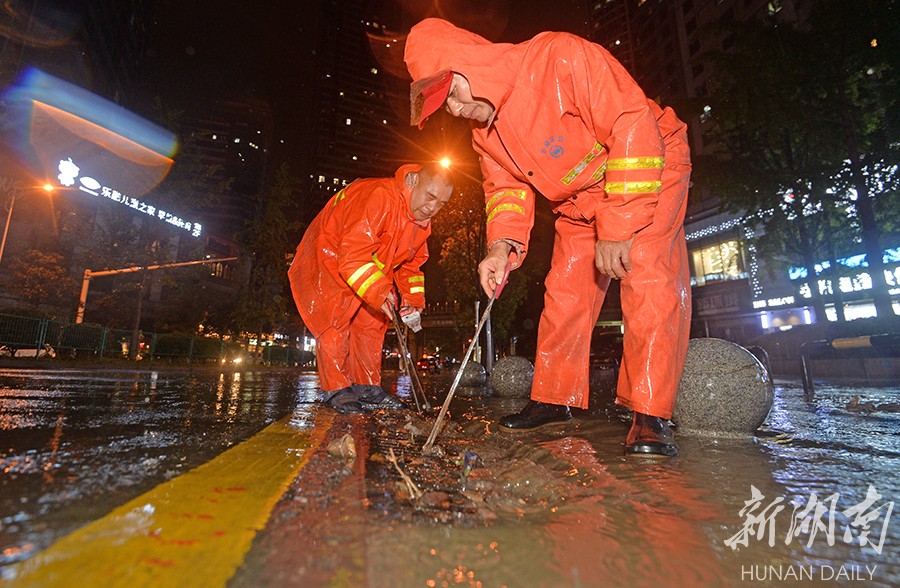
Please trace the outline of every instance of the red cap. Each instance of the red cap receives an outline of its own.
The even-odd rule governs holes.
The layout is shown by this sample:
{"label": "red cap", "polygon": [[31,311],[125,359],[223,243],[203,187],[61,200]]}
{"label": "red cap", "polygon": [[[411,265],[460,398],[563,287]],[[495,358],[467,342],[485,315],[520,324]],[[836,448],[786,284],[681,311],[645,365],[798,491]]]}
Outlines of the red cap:
{"label": "red cap", "polygon": [[450,89],[453,76],[453,72],[448,69],[437,74],[412,83],[410,87],[411,117],[410,124],[422,129],[426,119],[437,111],[445,102]]}

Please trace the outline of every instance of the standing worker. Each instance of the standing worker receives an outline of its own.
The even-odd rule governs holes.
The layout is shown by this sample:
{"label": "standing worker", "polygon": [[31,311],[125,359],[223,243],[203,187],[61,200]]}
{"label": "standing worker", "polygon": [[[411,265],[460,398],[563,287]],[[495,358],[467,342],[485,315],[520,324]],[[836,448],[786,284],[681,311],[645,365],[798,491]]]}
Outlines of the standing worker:
{"label": "standing worker", "polygon": [[514,269],[524,261],[534,220],[535,190],[554,204],[556,235],[539,328],[531,400],[521,412],[501,418],[500,430],[525,431],[571,421],[570,407],[588,407],[590,338],[611,278],[620,279],[625,342],[616,402],[633,410],[633,421],[625,440],[625,453],[659,456],[675,456],[678,450],[669,423],[687,351],[690,315],[689,278],[683,223],[690,169],[686,127],[669,108],[662,109],[649,100],[623,67],[603,48],[571,34],[546,32],[520,44],[493,43],[440,19],[431,18],[414,25],[407,38],[404,58],[413,80],[411,87],[411,122],[421,128],[427,118],[443,106],[451,115],[471,120],[473,147],[480,156],[486,202],[488,251],[478,268],[482,287],[489,296],[504,277],[507,265]]}
{"label": "standing worker", "polygon": [[341,413],[360,413],[366,410],[403,408],[403,403],[381,388],[381,358],[384,336],[398,303],[404,323],[416,325],[425,306],[424,279],[421,267],[428,257],[426,240],[431,232],[431,219],[449,200],[453,188],[448,171],[436,164],[401,166],[392,178],[359,179],[335,194],[308,227],[299,245],[288,273],[293,297],[303,321],[316,339],[318,372],[325,403]]}

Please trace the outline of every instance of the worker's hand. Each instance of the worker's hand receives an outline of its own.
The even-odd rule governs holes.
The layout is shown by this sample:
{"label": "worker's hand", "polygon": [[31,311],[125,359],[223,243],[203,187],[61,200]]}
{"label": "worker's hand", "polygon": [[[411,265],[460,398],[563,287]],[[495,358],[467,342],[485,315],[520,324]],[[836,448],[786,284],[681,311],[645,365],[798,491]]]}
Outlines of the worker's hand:
{"label": "worker's hand", "polygon": [[491,248],[487,255],[479,264],[478,268],[479,280],[482,287],[487,296],[491,297],[498,286],[503,283],[506,273],[511,246],[507,243],[498,240]]}
{"label": "worker's hand", "polygon": [[632,265],[630,259],[630,252],[634,237],[626,241],[610,241],[598,240],[595,246],[595,264],[600,273],[611,278],[624,279],[632,269]]}
{"label": "worker's hand", "polygon": [[402,306],[399,312],[400,317],[403,323],[407,325],[413,332],[419,332],[421,329],[421,309],[408,306]]}
{"label": "worker's hand", "polygon": [[387,315],[389,319],[393,320],[394,316],[394,311],[396,308],[396,297],[393,291],[390,291],[387,296],[381,307],[382,312],[383,312]]}

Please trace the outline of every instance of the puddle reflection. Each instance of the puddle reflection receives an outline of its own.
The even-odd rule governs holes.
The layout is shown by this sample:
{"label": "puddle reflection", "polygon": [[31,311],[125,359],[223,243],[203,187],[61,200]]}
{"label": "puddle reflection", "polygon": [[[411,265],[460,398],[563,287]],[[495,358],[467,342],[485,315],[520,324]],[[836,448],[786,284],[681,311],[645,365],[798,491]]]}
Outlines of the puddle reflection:
{"label": "puddle reflection", "polygon": [[271,372],[260,378],[252,374],[171,372],[0,370],[0,541],[0,567],[21,560],[65,534],[156,485],[201,464],[297,409],[315,398],[317,379],[306,374]]}

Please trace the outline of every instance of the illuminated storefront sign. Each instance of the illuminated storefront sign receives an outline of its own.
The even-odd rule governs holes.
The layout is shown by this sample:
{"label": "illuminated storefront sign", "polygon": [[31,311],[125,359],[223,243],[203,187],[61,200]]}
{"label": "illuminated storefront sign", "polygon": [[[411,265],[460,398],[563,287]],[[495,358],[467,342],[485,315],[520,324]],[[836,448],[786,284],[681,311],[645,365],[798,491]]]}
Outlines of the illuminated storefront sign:
{"label": "illuminated storefront sign", "polygon": [[739,240],[733,239],[728,241],[721,242],[692,252],[692,260],[694,280],[694,285],[701,286],[711,282],[747,279],[747,274],[744,268],[743,257]]}
{"label": "illuminated storefront sign", "polygon": [[786,296],[784,297],[770,298],[766,300],[754,300],[753,305],[754,309],[777,307],[794,304],[795,300],[795,296]]}
{"label": "illuminated storefront sign", "polygon": [[93,177],[81,174],[81,170],[71,157],[59,161],[58,168],[59,174],[57,178],[62,186],[71,187],[77,184],[79,190],[92,195],[105,198],[121,204],[146,215],[157,219],[189,232],[195,237],[200,237],[202,230],[202,224],[184,220],[178,216],[156,207],[148,203],[129,196],[105,185]]}

